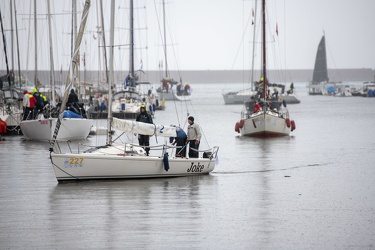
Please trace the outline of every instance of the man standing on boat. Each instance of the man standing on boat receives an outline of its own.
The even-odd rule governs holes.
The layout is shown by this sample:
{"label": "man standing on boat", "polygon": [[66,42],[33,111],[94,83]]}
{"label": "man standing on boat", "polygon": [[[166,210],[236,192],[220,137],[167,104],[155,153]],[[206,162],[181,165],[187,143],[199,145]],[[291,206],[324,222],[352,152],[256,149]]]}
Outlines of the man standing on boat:
{"label": "man standing on boat", "polygon": [[[138,122],[148,123],[153,124],[153,121],[151,115],[146,111],[146,107],[143,103],[140,108],[140,112],[137,117],[136,120]],[[138,134],[138,138],[139,144],[140,146],[144,146],[146,153],[147,157],[149,154],[150,149],[149,146],[149,140],[150,136],[148,135],[146,135]]]}
{"label": "man standing on boat", "polygon": [[194,117],[190,116],[189,115],[188,120],[189,125],[188,128],[187,139],[189,142],[189,158],[198,158],[199,156],[199,152],[198,152],[200,140],[201,138],[201,132],[200,127],[198,124],[194,123]]}

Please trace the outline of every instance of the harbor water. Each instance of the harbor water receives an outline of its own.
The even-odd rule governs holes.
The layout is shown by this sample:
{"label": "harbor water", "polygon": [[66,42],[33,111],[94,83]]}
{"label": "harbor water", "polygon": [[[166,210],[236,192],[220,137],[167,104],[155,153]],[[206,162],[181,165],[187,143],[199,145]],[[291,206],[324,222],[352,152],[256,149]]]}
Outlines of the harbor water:
{"label": "harbor water", "polygon": [[[301,100],[300,104],[288,105],[290,116],[296,123],[296,130],[286,137],[262,139],[241,137],[234,130],[235,124],[240,118],[242,105],[225,105],[221,94],[226,84],[193,84],[193,99],[189,103],[168,101],[165,111],[156,111],[154,122],[160,124],[179,124],[186,129],[186,117],[191,114],[204,132],[201,149],[216,146],[220,146],[217,168],[208,175],[189,177],[125,180],[89,181],[57,183],[49,157],[49,143],[26,141],[20,136],[7,136],[0,144],[0,249],[375,249],[375,129],[375,98],[318,96],[308,96],[305,83],[295,83],[297,94]],[[82,143],[90,144],[105,141],[104,136],[91,136]],[[160,143],[162,139],[151,137],[152,144]],[[242,84],[234,84],[231,88],[240,89]],[[97,125],[105,125],[104,121],[96,120]]]}

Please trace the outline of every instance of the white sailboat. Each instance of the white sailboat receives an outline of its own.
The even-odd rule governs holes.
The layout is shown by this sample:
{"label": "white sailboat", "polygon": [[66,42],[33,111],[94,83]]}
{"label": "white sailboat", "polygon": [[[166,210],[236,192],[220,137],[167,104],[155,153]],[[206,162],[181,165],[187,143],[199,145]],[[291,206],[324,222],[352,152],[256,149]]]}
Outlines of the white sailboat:
{"label": "white sailboat", "polygon": [[179,82],[170,77],[169,72],[168,66],[167,47],[166,33],[165,8],[165,1],[163,0],[163,14],[164,34],[163,36],[164,40],[164,44],[163,48],[165,64],[165,75],[161,82],[161,86],[157,89],[157,93],[159,94],[161,99],[168,100],[183,101],[187,101],[191,100],[192,89],[190,85],[182,82],[182,80]]}
{"label": "white sailboat", "polygon": [[[45,118],[42,114],[36,119],[28,120],[24,120],[20,122],[20,127],[22,132],[24,136],[27,140],[44,141],[51,141],[53,137],[58,121],[58,117],[50,117]],[[56,139],[65,141],[70,140],[79,140],[87,138],[90,132],[93,122],[91,119],[87,119],[82,117],[82,115],[71,115],[70,111],[66,111],[62,113],[65,114],[65,117],[61,119],[61,128],[58,133]],[[80,33],[76,40],[75,49],[76,54],[79,48],[81,42],[84,29],[84,25],[81,24]],[[48,15],[49,27],[51,27],[50,20],[50,6],[49,1],[47,1],[48,11]],[[52,53],[51,29],[49,29],[50,45],[50,53]],[[51,65],[53,65],[53,60],[51,56]],[[65,104],[60,106],[65,109]],[[67,81],[71,81],[70,80],[69,74]],[[51,83],[53,86],[54,82]],[[54,94],[54,91],[51,92]]]}
{"label": "white sailboat", "polygon": [[[111,133],[107,133],[107,141],[106,145],[96,147],[83,152],[76,152],[62,153],[53,140],[50,157],[57,181],[72,180],[101,179],[166,177],[185,176],[207,174],[214,170],[218,151],[218,147],[207,150],[197,158],[177,158],[168,154],[168,148],[172,148],[165,144],[152,147],[153,150],[160,150],[156,156],[146,156],[145,151],[142,147],[130,143],[126,143],[117,145],[113,142]],[[112,118],[111,106],[109,109],[107,130],[112,132],[112,127],[125,132],[142,134],[168,138],[171,137],[176,137],[176,127],[142,123],[130,120],[125,120]],[[110,75],[109,82],[112,87],[114,83],[113,70],[114,42],[114,28],[115,0],[111,1],[110,58],[109,64]],[[111,88],[109,88],[109,99],[112,98]]]}
{"label": "white sailboat", "polygon": [[252,99],[245,102],[244,110],[241,114],[241,120],[235,123],[235,131],[241,134],[241,136],[267,137],[272,136],[286,136],[297,127],[294,121],[290,119],[288,110],[286,108],[286,103],[271,99],[268,95],[269,82],[267,77],[266,60],[266,36],[265,15],[266,11],[265,6],[265,0],[262,0],[262,7],[261,11],[262,15],[262,81],[258,88],[260,92]]}
{"label": "white sailboat", "polygon": [[[145,104],[142,99],[146,99],[147,91],[144,91],[144,87],[147,86],[151,89],[151,84],[147,84],[139,81],[140,77],[138,73],[142,73],[144,71],[140,70],[136,74],[134,63],[134,9],[132,1],[130,4],[129,26],[129,72],[126,78],[125,78],[123,86],[122,85],[120,89],[116,89],[116,91],[113,95],[112,112],[112,116],[115,117],[125,119],[135,119],[140,110],[141,105]],[[154,110],[148,110],[152,113]],[[150,105],[146,105],[147,109]]]}

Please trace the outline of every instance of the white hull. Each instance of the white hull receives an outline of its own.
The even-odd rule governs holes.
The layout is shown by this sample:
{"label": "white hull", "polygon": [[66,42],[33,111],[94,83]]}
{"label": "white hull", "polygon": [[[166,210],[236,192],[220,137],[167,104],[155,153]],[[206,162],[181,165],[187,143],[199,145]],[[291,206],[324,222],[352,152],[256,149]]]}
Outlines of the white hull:
{"label": "white hull", "polygon": [[[49,118],[47,119],[29,120],[21,121],[20,126],[21,130],[24,136],[27,140],[46,141],[52,140],[57,121],[57,118]],[[57,136],[57,140],[64,140],[62,141],[71,140],[79,140],[87,138],[90,132],[93,122],[92,120],[83,118],[62,118],[60,129]]]}
{"label": "white hull", "polygon": [[281,97],[281,101],[286,100],[284,101],[288,104],[295,104],[300,103],[300,99],[298,98],[296,94],[292,93],[294,94],[282,94]]}
{"label": "white hull", "polygon": [[245,89],[247,90],[243,90],[236,92],[228,92],[223,94],[223,96],[225,104],[243,104],[244,102],[245,101],[250,99],[251,97],[256,95],[256,92],[249,89]]}
{"label": "white hull", "polygon": [[242,136],[261,136],[259,137],[268,136],[284,136],[289,135],[291,131],[291,127],[288,127],[285,118],[279,117],[278,113],[267,111],[265,112],[261,111],[251,115],[248,119],[244,119],[243,127],[239,129]]}
{"label": "white hull", "polygon": [[144,178],[168,177],[198,175],[207,174],[215,169],[215,159],[217,152],[217,148],[213,153],[211,158],[180,158],[168,157],[169,170],[165,170],[165,165],[162,157],[152,156],[145,156],[143,149],[137,146],[131,147],[128,145],[125,151],[123,147],[110,146],[106,148],[100,148],[90,152],[77,154],[68,153],[64,154],[51,153],[51,159],[56,177],[58,181],[71,180],[104,179]]}
{"label": "white hull", "polygon": [[161,99],[168,100],[187,101],[191,100],[191,95],[183,95],[179,96],[175,93],[171,91],[169,92],[159,92],[159,94],[161,98]]}

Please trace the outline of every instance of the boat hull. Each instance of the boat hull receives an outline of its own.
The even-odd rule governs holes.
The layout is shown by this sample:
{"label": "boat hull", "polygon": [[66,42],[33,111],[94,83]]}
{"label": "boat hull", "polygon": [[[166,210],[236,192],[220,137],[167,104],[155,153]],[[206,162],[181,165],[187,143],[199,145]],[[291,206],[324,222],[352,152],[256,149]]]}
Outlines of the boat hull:
{"label": "boat hull", "polygon": [[300,103],[300,99],[296,96],[298,95],[292,94],[287,94],[285,95],[281,95],[281,101],[284,101],[284,99],[286,103],[289,104],[296,104]]}
{"label": "boat hull", "polygon": [[286,119],[277,115],[279,114],[272,112],[269,111],[265,112],[259,112],[250,116],[249,118],[244,120],[242,128],[239,129],[241,136],[265,137],[281,136],[285,136],[289,135],[291,131],[291,127],[288,127],[287,124]]}
{"label": "boat hull", "polygon": [[160,94],[161,99],[168,100],[187,101],[191,100],[191,95],[178,95],[174,92],[170,91],[169,92],[161,91],[163,92],[158,92],[159,96]]}
{"label": "boat hull", "polygon": [[99,154],[91,153],[69,154],[61,154],[51,153],[51,159],[56,177],[58,181],[77,180],[100,179],[118,179],[143,178],[172,177],[198,175],[207,174],[215,169],[215,157],[207,158],[180,158],[168,157],[168,163],[169,169],[165,170],[165,165],[163,157],[147,156],[141,155],[127,155],[122,152],[121,154]]}
{"label": "boat hull", "polygon": [[[48,141],[52,140],[57,121],[57,118],[50,118],[46,119],[30,120],[21,121],[20,126],[21,130],[24,136],[27,140],[44,141]],[[61,122],[60,130],[58,131],[57,140],[79,140],[87,138],[90,132],[93,122],[91,119],[79,118],[64,118]]]}

